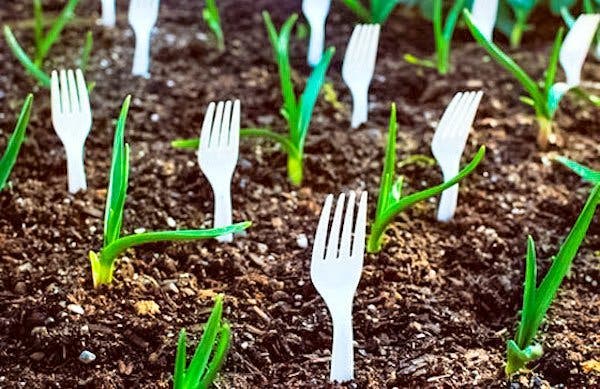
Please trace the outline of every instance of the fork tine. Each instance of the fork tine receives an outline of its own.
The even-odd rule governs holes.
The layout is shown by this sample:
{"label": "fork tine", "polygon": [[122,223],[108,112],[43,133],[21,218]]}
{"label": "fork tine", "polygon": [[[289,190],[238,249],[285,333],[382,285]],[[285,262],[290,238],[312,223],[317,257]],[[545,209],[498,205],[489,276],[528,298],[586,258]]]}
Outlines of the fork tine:
{"label": "fork tine", "polygon": [[451,101],[444,112],[437,126],[434,134],[434,138],[438,137],[442,137],[446,131],[449,122],[454,113],[459,102],[462,96],[462,92],[457,92],[453,97]]}
{"label": "fork tine", "polygon": [[209,143],[209,147],[218,147],[219,143],[220,135],[221,124],[223,117],[223,111],[224,105],[223,101],[218,101],[216,108],[216,114],[213,121],[212,126],[211,134]]}
{"label": "fork tine", "polygon": [[348,198],[341,237],[339,252],[339,258],[349,258],[351,253],[351,247],[353,228],[352,224],[354,220],[355,195],[355,191],[350,191]]}
{"label": "fork tine", "polygon": [[357,25],[353,30],[349,41],[346,50],[345,58],[344,62],[345,62],[352,59],[352,57],[355,47],[356,46],[361,25]]}
{"label": "fork tine", "polygon": [[204,118],[200,136],[200,150],[207,149],[210,145],[210,139],[214,113],[216,104],[212,101],[209,105]]}
{"label": "fork tine", "polygon": [[333,199],[333,195],[329,194],[326,198],[324,205],[322,209],[319,221],[315,235],[312,254],[312,262],[324,260],[326,239],[329,221],[332,205]]}
{"label": "fork tine", "polygon": [[225,103],[223,117],[220,134],[218,147],[222,148],[227,147],[230,129],[232,102],[229,100]]}
{"label": "fork tine", "polygon": [[229,138],[229,147],[234,149],[238,149],[239,145],[240,129],[241,105],[240,100],[235,100],[233,107],[233,111],[232,115]]}
{"label": "fork tine", "polygon": [[76,113],[80,112],[80,107],[78,94],[77,87],[73,70],[70,68],[67,72],[68,88],[70,97],[71,109],[71,113]]}
{"label": "fork tine", "polygon": [[338,198],[337,204],[335,210],[328,241],[327,250],[325,260],[333,260],[338,257],[338,253],[340,233],[340,229],[342,214],[344,207],[345,195],[343,192]]}
{"label": "fork tine", "polygon": [[82,112],[91,111],[88,92],[87,87],[83,73],[81,69],[77,69],[75,73],[79,99],[80,108]]}
{"label": "fork tine", "polygon": [[55,70],[53,70],[51,76],[51,106],[52,116],[55,117],[62,112],[61,103],[59,83],[58,72]]}
{"label": "fork tine", "polygon": [[367,204],[368,194],[365,190],[361,195],[355,224],[354,237],[352,252],[352,259],[362,259],[364,256],[365,241],[366,235],[367,211]]}
{"label": "fork tine", "polygon": [[355,53],[355,61],[357,61],[357,63],[363,62],[365,62],[361,60],[364,58],[366,52],[366,48],[368,44],[369,36],[369,29],[368,25],[363,25],[362,28],[359,41],[356,52]]}
{"label": "fork tine", "polygon": [[62,113],[71,113],[71,108],[69,98],[69,91],[67,79],[66,72],[65,70],[60,70],[60,87],[61,105],[61,109]]}
{"label": "fork tine", "polygon": [[369,71],[374,68],[376,60],[376,55],[378,47],[379,38],[380,32],[380,24],[372,24],[371,27],[371,33],[368,45],[368,49],[366,65],[367,65]]}
{"label": "fork tine", "polygon": [[470,109],[470,107],[475,97],[475,92],[465,92],[459,106],[457,109],[455,114],[450,123],[450,128],[448,132],[448,136],[453,137],[457,137],[461,136],[463,130],[465,131],[466,124],[465,120]]}
{"label": "fork tine", "polygon": [[479,103],[481,99],[481,92],[471,91],[471,97],[466,108],[460,124],[457,129],[457,136],[461,137],[466,139],[471,128],[476,114]]}

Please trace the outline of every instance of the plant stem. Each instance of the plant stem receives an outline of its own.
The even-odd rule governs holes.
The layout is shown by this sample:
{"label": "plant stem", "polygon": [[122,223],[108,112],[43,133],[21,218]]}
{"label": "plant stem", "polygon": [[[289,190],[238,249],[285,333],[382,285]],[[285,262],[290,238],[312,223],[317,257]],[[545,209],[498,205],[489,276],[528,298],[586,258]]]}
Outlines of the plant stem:
{"label": "plant stem", "polygon": [[538,145],[542,150],[546,149],[551,144],[557,144],[557,136],[554,130],[554,122],[550,119],[543,116],[536,116],[539,128],[537,139]]}
{"label": "plant stem", "polygon": [[523,33],[525,29],[528,16],[528,12],[516,10],[515,14],[516,18],[515,24],[511,33],[510,40],[510,44],[511,48],[515,49],[520,47],[521,42]]}
{"label": "plant stem", "polygon": [[292,154],[288,154],[288,160],[287,164],[288,176],[289,181],[295,186],[300,186],[302,182],[303,178],[303,162],[302,158],[297,156],[293,156]]}

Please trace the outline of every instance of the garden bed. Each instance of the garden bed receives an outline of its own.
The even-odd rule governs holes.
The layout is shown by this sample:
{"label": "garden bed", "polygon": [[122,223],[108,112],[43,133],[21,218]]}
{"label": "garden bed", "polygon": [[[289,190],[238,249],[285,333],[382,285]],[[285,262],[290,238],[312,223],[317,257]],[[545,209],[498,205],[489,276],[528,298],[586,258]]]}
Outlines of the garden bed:
{"label": "garden bed", "polygon": [[[312,240],[325,194],[357,189],[370,191],[370,216],[374,211],[391,101],[398,103],[399,160],[414,154],[428,154],[435,124],[454,92],[481,88],[485,93],[464,155],[469,159],[481,144],[489,149],[483,163],[462,184],[456,218],[449,224],[435,222],[435,201],[423,203],[401,215],[388,232],[389,242],[380,254],[365,256],[365,267],[354,304],[356,380],[350,386],[365,388],[443,386],[505,387],[503,367],[506,340],[512,335],[521,303],[526,234],[536,238],[542,273],[577,217],[590,189],[575,175],[550,160],[551,155],[564,155],[598,169],[600,112],[575,98],[566,98],[556,116],[567,146],[541,153],[537,148],[534,119],[519,101],[520,86],[479,48],[463,29],[453,42],[453,72],[448,77],[404,63],[402,54],[429,55],[432,51],[431,25],[398,8],[382,30],[377,65],[370,92],[370,121],[358,130],[350,129],[348,113],[319,98],[307,140],[304,184],[298,188],[287,183],[285,156],[267,141],[243,140],[233,186],[234,221],[252,220],[253,226],[228,246],[214,241],[177,244],[154,244],[134,249],[118,262],[113,286],[93,289],[87,252],[101,246],[102,222],[115,119],[124,96],[134,95],[125,136],[131,147],[131,169],[124,230],[210,227],[212,223],[212,193],[193,153],[171,148],[170,140],[198,136],[207,102],[235,98],[242,100],[242,126],[267,126],[280,131],[286,126],[278,112],[281,102],[279,82],[260,11],[267,8],[278,25],[300,6],[296,2],[220,0],[227,51],[220,54],[208,39],[201,21],[201,2],[164,0],[152,48],[151,80],[130,76],[134,40],[122,7],[116,30],[93,26],[95,43],[86,79],[98,82],[91,96],[94,124],[85,148],[89,190],[75,195],[67,194],[64,151],[51,125],[49,91],[38,88],[12,56],[4,40],[0,41],[1,151],[25,95],[33,89],[35,100],[28,136],[11,177],[12,187],[0,193],[0,387],[169,387],[178,331],[185,326],[195,340],[207,317],[215,293],[225,293],[225,317],[232,325],[234,341],[217,387],[253,388],[324,387],[328,381],[331,323],[325,305],[310,281],[309,269]],[[600,306],[598,302],[600,224],[594,223],[548,316],[542,336],[546,355],[532,366],[533,373],[514,377],[523,387],[564,384],[569,387],[599,386],[599,373],[585,369],[585,362],[600,357]],[[341,60],[356,17],[334,0],[327,27],[327,42],[338,49],[328,76],[346,111],[350,109],[350,95],[340,76]],[[96,1],[84,1],[49,60],[58,68],[72,67],[86,32],[97,18]],[[514,56],[531,74],[542,76],[557,19],[541,16],[540,37],[527,36]],[[20,21],[32,18],[30,4],[26,1],[3,6],[0,22],[10,24],[21,42],[31,42],[31,32]],[[401,171],[412,191],[442,181],[438,168],[410,165]],[[291,53],[300,80],[306,78],[305,42],[293,38]],[[600,64],[590,59],[584,67],[583,80],[600,80]],[[161,312],[145,315],[138,302],[155,301]],[[98,358],[87,366],[77,360],[83,349],[93,352]]]}

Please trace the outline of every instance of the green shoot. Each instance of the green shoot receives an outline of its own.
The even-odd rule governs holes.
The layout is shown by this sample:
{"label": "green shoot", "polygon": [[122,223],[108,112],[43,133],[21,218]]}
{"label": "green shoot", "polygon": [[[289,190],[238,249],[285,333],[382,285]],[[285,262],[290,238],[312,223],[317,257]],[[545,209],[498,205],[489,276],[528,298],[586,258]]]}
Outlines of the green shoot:
{"label": "green shoot", "polygon": [[[305,90],[299,98],[296,96],[292,79],[292,71],[289,58],[289,42],[291,33],[298,16],[295,14],[288,18],[278,34],[276,29],[272,22],[269,14],[265,11],[263,15],[278,66],[283,99],[282,116],[287,120],[289,134],[282,134],[263,128],[253,128],[241,129],[240,137],[256,137],[265,138],[279,144],[288,156],[288,179],[294,185],[301,185],[303,177],[303,160],[305,140],[309,129],[314,107],[325,80],[325,76],[335,50],[332,46],[327,49],[307,80]],[[172,142],[172,147],[198,150],[199,139],[177,139]]]}
{"label": "green shoot", "polygon": [[219,11],[216,4],[216,0],[206,0],[205,8],[203,10],[202,15],[205,22],[209,28],[213,33],[220,51],[225,51],[224,35],[221,26],[221,22],[220,18]]}
{"label": "green shoot", "polygon": [[87,69],[89,62],[89,60],[93,46],[93,35],[91,31],[87,31],[89,32],[86,35],[86,39],[84,44],[79,62],[79,68],[84,72],[84,74]]}
{"label": "green shoot", "polygon": [[[54,44],[58,41],[63,30],[69,21],[73,18],[75,9],[80,0],[69,0],[52,24],[46,34],[44,30],[44,17],[41,0],[33,0],[33,11],[34,17],[33,30],[35,49],[33,60],[31,58],[18,42],[9,26],[5,25],[3,30],[5,39],[12,52],[28,73],[34,77],[40,85],[50,89],[50,77],[43,69],[43,64]],[[91,33],[88,33],[82,54],[82,63],[86,66],[91,50],[92,42]]]}
{"label": "green shoot", "polygon": [[444,24],[442,20],[443,16],[443,5],[442,0],[433,0],[433,26],[436,52],[435,55],[435,61],[424,59],[420,59],[410,54],[405,54],[404,58],[408,63],[437,69],[439,74],[443,75],[448,73],[450,69],[450,52],[451,42],[460,13],[460,11],[464,8],[465,0],[455,0],[447,16]]}
{"label": "green shoot", "polygon": [[571,170],[578,175],[584,180],[595,185],[600,183],[600,171],[595,171],[587,167],[569,159],[565,157],[561,156],[554,158],[559,162]]}
{"label": "green shoot", "polygon": [[229,348],[231,337],[231,330],[229,324],[222,322],[223,300],[223,295],[218,295],[215,299],[215,304],[212,310],[210,317],[205,325],[202,337],[188,366],[186,367],[187,352],[186,347],[186,333],[185,329],[180,330],[176,355],[173,379],[174,389],[205,389],[209,387],[214,380],[224,361]]}
{"label": "green shoot", "polygon": [[563,87],[564,83],[554,83],[557,71],[559,55],[564,35],[564,29],[560,28],[557,33],[555,38],[550,57],[549,64],[546,70],[546,75],[542,85],[539,84],[534,80],[515,62],[494,43],[486,39],[473,22],[469,11],[464,9],[463,13],[465,21],[473,36],[479,44],[485,48],[490,55],[519,81],[529,96],[521,99],[525,103],[533,107],[535,111],[536,118],[539,126],[538,143],[542,148],[546,148],[549,143],[556,143],[557,137],[554,131],[554,126],[553,119],[562,98],[568,90]]}
{"label": "green shoot", "polygon": [[370,5],[368,9],[360,0],[342,0],[345,5],[361,19],[364,23],[371,23],[384,24],[387,20],[389,16],[398,3],[406,1],[404,0],[369,0]]}
{"label": "green shoot", "polygon": [[507,364],[505,370],[506,374],[510,376],[526,366],[526,364],[542,356],[542,347],[538,344],[532,344],[545,315],[551,304],[564,278],[568,273],[575,255],[584,239],[589,226],[594,216],[596,208],[600,202],[600,184],[597,184],[592,190],[586,203],[574,226],[556,255],[553,259],[552,264],[546,275],[539,286],[537,286],[537,269],[535,244],[531,236],[528,236],[527,243],[525,278],[521,316],[515,339],[507,341]]}
{"label": "green shoot", "polygon": [[367,251],[371,253],[379,252],[381,250],[385,231],[399,213],[410,207],[418,202],[425,200],[442,192],[460,181],[474,171],[485,155],[485,146],[481,146],[477,153],[470,163],[452,179],[446,182],[406,196],[402,197],[403,177],[396,177],[396,137],[397,129],[395,104],[392,104],[389,126],[388,138],[385,157],[380,185],[380,190],[377,205],[375,218],[371,225],[371,232],[368,239],[367,246]]}
{"label": "green shoot", "polygon": [[25,101],[20,114],[14,131],[8,141],[6,149],[3,156],[0,159],[0,192],[4,189],[9,176],[15,163],[20,150],[20,148],[25,138],[26,129],[29,122],[33,99],[33,95],[29,94]]}
{"label": "green shoot", "polygon": [[127,96],[124,102],[117,122],[113,146],[113,154],[105,209],[104,226],[104,240],[103,247],[99,253],[90,251],[89,256],[91,263],[94,287],[112,282],[115,261],[117,257],[131,247],[147,243],[169,241],[191,240],[213,238],[221,235],[240,232],[250,226],[251,222],[244,222],[221,228],[201,230],[186,230],[147,232],[121,237],[121,230],[123,219],[123,214],[127,190],[129,173],[129,145],[124,142],[124,132],[131,96]]}
{"label": "green shoot", "polygon": [[499,6],[497,20],[497,28],[509,38],[510,44],[513,49],[520,47],[522,39],[523,33],[529,29],[527,23],[532,12],[539,0],[507,0],[503,1],[499,1]]}

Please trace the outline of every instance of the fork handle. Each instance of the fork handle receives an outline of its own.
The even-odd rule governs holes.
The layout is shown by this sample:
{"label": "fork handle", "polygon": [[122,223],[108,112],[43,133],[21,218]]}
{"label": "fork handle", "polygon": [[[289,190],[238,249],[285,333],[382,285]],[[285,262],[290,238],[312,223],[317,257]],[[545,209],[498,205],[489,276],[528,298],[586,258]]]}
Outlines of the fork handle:
{"label": "fork handle", "polygon": [[442,192],[438,208],[437,216],[437,220],[442,222],[446,222],[450,221],[453,217],[457,206],[458,195],[459,191],[459,185],[458,183]]}
{"label": "fork handle", "polygon": [[[215,193],[214,212],[214,228],[224,227],[228,226],[232,224],[232,207],[230,187],[228,187]],[[229,243],[233,241],[233,234],[227,234],[215,238],[220,242],[225,243]]]}
{"label": "fork handle", "polygon": [[87,188],[83,153],[83,149],[79,150],[69,150],[68,148],[66,152],[67,162],[68,188],[69,192],[74,194],[81,190],[85,191]]}
{"label": "fork handle", "polygon": [[116,11],[115,0],[102,0],[102,15],[101,22],[103,26],[108,27],[114,27],[116,23]]}
{"label": "fork handle", "polygon": [[136,39],[133,63],[132,74],[135,76],[141,76],[149,79],[150,44],[151,34],[151,30],[146,32],[135,31],[135,35]]}
{"label": "fork handle", "polygon": [[308,52],[308,64],[313,67],[317,65],[321,59],[323,53],[325,37],[325,18],[322,23],[314,23],[310,25],[310,36]]}
{"label": "fork handle", "polygon": [[342,382],[354,379],[353,333],[352,324],[352,314],[350,309],[346,314],[333,316],[333,339],[331,359],[330,381],[335,381]]}
{"label": "fork handle", "polygon": [[368,120],[368,87],[366,88],[357,88],[352,91],[353,105],[351,124],[352,128],[356,128]]}

